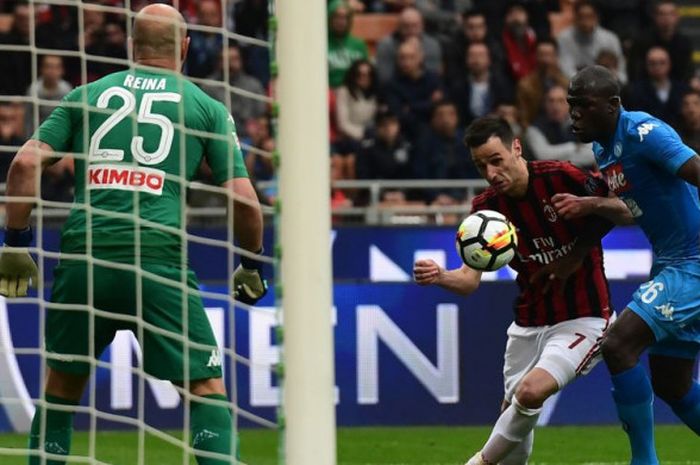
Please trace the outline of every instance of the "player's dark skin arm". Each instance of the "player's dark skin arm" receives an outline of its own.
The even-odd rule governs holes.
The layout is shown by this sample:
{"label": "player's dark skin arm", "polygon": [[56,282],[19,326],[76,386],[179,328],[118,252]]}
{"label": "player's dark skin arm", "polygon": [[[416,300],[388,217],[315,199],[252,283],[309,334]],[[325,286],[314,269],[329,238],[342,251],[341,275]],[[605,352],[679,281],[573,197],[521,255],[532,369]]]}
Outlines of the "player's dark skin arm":
{"label": "player's dark skin arm", "polygon": [[[29,140],[22,147],[12,161],[8,172],[6,192],[8,197],[19,197],[36,198],[38,181],[43,168],[57,160],[52,156],[53,150],[48,144],[35,140]],[[6,227],[12,229],[26,229],[29,225],[29,219],[35,202],[19,201],[17,202],[8,202],[6,206]]]}
{"label": "player's dark skin arm", "polygon": [[700,188],[700,157],[696,154],[682,165],[679,169],[677,173],[678,177],[682,178],[687,182],[695,186]]}
{"label": "player's dark skin arm", "polygon": [[262,234],[263,224],[261,207],[255,190],[248,178],[236,178],[225,182],[222,186],[233,193],[233,202],[234,234],[239,243],[242,248],[251,252],[256,252],[262,249]]}

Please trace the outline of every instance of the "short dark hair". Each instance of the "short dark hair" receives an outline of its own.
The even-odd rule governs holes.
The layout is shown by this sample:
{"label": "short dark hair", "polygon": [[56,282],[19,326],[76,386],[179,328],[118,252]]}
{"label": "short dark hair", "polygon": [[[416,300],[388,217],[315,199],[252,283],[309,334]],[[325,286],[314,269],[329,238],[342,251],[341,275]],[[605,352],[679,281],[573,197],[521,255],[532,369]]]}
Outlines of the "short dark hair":
{"label": "short dark hair", "polygon": [[699,99],[700,97],[700,91],[691,88],[687,90],[682,94],[682,99],[683,99],[688,96],[693,95],[698,97]]}
{"label": "short dark hair", "polygon": [[439,109],[443,107],[449,106],[454,108],[456,112],[457,111],[457,107],[455,102],[449,99],[445,98],[443,98],[434,103],[431,108],[430,117],[432,119],[437,111]]}
{"label": "short dark hair", "polygon": [[571,84],[577,86],[581,86],[589,92],[594,95],[606,98],[620,96],[620,84],[618,80],[612,72],[606,68],[600,65],[591,65],[583,68],[574,75],[571,80]]}
{"label": "short dark hair", "polygon": [[344,84],[352,96],[354,98],[358,98],[358,95],[361,91],[357,85],[356,81],[359,75],[360,67],[365,65],[369,66],[371,83],[370,88],[365,91],[365,97],[370,97],[376,95],[377,91],[377,79],[375,66],[367,59],[360,59],[353,61],[353,62],[346,72],[344,79]]}
{"label": "short dark hair", "polygon": [[466,9],[462,14],[462,18],[463,20],[467,20],[468,18],[480,16],[486,19],[486,15],[484,11],[480,9],[476,8]]}
{"label": "short dark hair", "polygon": [[588,7],[592,9],[597,16],[599,16],[599,12],[597,7],[596,4],[589,0],[577,0],[574,4],[574,11],[577,15],[580,12],[581,8]]}
{"label": "short dark hair", "polygon": [[558,42],[550,37],[543,37],[545,38],[538,39],[536,44],[536,48],[540,46],[541,45],[552,45],[557,52],[559,49]]}
{"label": "short dark hair", "polygon": [[677,1],[673,0],[657,0],[654,5],[654,10],[655,14],[657,12],[659,7],[665,5],[670,4],[674,6],[674,7],[678,7]]}
{"label": "short dark hair", "polygon": [[376,126],[381,125],[390,120],[393,120],[399,122],[399,118],[398,115],[387,108],[383,108],[378,111],[375,116],[375,120],[374,121]]}
{"label": "short dark hair", "polygon": [[527,13],[529,13],[526,5],[524,0],[510,0],[506,5],[504,12],[504,15],[509,13],[514,9],[521,9],[525,11]]}
{"label": "short dark hair", "polygon": [[464,142],[469,149],[478,147],[484,144],[493,136],[500,138],[504,145],[509,145],[513,142],[514,134],[508,122],[503,118],[491,116],[486,116],[475,120],[467,127],[464,139]]}

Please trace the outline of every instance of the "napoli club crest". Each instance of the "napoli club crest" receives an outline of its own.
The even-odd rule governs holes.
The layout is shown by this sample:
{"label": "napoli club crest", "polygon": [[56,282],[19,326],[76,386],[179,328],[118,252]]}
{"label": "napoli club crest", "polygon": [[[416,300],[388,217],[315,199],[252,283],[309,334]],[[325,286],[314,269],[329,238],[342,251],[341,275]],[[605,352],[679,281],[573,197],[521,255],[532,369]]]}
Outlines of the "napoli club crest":
{"label": "napoli club crest", "polygon": [[622,155],[622,146],[621,142],[617,142],[614,147],[613,150],[614,156],[618,158]]}

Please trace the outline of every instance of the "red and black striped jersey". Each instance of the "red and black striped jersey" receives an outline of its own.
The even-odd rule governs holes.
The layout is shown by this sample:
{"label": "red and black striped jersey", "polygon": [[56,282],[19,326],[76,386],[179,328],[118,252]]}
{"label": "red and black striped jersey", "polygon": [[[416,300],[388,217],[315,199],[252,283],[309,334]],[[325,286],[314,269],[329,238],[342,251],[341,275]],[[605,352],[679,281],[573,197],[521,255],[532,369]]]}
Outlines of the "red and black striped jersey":
{"label": "red and black striped jersey", "polygon": [[558,216],[550,200],[556,193],[569,193],[579,196],[594,195],[607,196],[607,186],[601,177],[583,171],[568,162],[552,161],[528,161],[529,181],[527,192],[521,199],[498,193],[492,186],[472,201],[472,212],[485,209],[498,211],[505,215],[517,228],[518,240],[517,255],[509,264],[517,273],[516,279],[520,292],[515,303],[515,322],[522,326],[536,326],[549,325],[577,318],[591,316],[608,318],[611,312],[608,286],[604,273],[602,250],[600,244],[591,249],[580,268],[568,279],[564,286],[556,287],[544,295],[542,283],[529,284],[530,277],[541,267],[569,253],[574,246],[579,233],[590,218],[566,220]]}

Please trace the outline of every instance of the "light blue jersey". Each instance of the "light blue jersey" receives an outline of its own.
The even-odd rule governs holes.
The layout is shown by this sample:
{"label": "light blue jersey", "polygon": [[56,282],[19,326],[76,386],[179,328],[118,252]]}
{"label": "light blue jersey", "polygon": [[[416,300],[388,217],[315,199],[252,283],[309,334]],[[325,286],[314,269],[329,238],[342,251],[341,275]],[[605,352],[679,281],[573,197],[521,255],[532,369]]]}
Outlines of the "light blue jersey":
{"label": "light blue jersey", "polygon": [[651,272],[652,279],[637,289],[628,307],[644,319],[654,333],[658,342],[651,351],[667,355],[693,358],[700,347],[700,219],[700,205],[697,188],[677,176],[678,169],[696,153],[683,143],[677,133],[666,123],[644,112],[629,112],[621,110],[615,134],[607,145],[593,143],[593,151],[610,189],[625,202],[635,219],[650,241],[654,254],[654,262]]}
{"label": "light blue jersey", "polygon": [[609,145],[592,144],[597,162],[607,181],[610,189],[625,202],[652,245],[656,267],[681,260],[691,260],[700,261],[700,204],[696,187],[689,184],[676,175],[679,168],[695,154],[694,150],[684,144],[677,133],[666,123],[644,112],[628,112],[622,109],[615,134]]}

